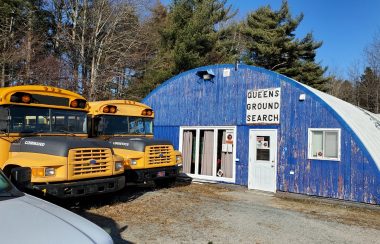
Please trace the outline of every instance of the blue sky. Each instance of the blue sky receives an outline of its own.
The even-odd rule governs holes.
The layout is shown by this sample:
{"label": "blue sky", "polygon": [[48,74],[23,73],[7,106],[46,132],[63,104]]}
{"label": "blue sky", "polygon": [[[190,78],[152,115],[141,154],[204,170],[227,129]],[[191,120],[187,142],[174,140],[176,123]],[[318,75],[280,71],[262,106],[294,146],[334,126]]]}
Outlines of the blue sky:
{"label": "blue sky", "polygon": [[[363,64],[363,49],[370,43],[377,32],[380,34],[380,1],[376,0],[363,0],[359,1],[351,0],[316,0],[312,1],[308,0],[288,0],[291,12],[293,16],[304,13],[304,18],[296,32],[296,37],[303,37],[307,32],[312,32],[316,40],[323,41],[323,46],[317,50],[317,60],[324,66],[328,66],[330,71],[336,71],[346,77],[347,69],[354,63],[359,61]],[[277,10],[281,7],[281,0],[230,0],[228,1],[235,9],[239,9],[239,14],[235,17],[239,19],[245,18],[247,14],[261,6],[268,5]]]}
{"label": "blue sky", "polygon": [[[363,50],[372,40],[377,31],[380,33],[380,0],[363,0],[359,1],[351,0],[288,0],[291,12],[293,16],[304,13],[304,18],[296,32],[296,36],[300,38],[304,37],[306,33],[313,32],[314,38],[319,41],[323,41],[323,46],[317,50],[317,60],[324,66],[328,66],[329,70],[337,72],[341,75],[346,76],[348,68],[354,63],[359,61],[363,64]],[[235,18],[239,19],[244,19],[248,13],[253,11],[262,6],[269,5],[274,9],[278,10],[281,4],[282,0],[228,0],[228,4],[232,5],[234,9],[238,9],[239,13]],[[171,1],[169,0],[163,0],[164,5]]]}

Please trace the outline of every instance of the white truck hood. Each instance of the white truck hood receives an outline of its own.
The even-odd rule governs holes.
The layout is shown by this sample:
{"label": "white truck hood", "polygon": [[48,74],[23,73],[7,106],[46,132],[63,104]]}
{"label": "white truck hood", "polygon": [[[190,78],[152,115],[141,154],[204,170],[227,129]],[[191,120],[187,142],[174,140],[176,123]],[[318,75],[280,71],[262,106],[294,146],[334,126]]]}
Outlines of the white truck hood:
{"label": "white truck hood", "polygon": [[109,244],[113,243],[111,237],[101,228],[89,221],[65,209],[35,197],[25,194],[24,196],[3,200],[0,199],[0,243],[28,243],[45,244],[52,243],[79,244],[94,243]]}

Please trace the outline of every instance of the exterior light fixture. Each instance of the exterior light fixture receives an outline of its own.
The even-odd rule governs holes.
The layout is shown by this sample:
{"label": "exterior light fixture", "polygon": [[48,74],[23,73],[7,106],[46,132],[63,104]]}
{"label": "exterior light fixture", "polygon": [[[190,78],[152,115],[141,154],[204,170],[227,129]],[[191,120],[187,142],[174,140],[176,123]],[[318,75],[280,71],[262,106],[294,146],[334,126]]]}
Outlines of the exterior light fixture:
{"label": "exterior light fixture", "polygon": [[215,75],[212,70],[199,70],[201,71],[197,71],[196,74],[199,78],[204,80],[205,81],[212,81],[212,80],[215,76]]}
{"label": "exterior light fixture", "polygon": [[300,94],[299,99],[299,101],[304,101],[306,98],[306,94]]}

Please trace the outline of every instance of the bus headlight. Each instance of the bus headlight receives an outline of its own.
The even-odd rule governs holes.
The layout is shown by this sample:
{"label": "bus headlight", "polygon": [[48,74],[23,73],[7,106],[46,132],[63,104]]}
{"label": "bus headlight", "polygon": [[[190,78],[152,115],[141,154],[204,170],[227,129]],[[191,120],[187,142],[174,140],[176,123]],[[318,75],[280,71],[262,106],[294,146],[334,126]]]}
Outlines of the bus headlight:
{"label": "bus headlight", "polygon": [[55,168],[49,167],[43,168],[45,167],[42,167],[38,168],[32,168],[32,176],[35,177],[53,176],[54,176],[56,172],[55,173]]}
{"label": "bus headlight", "polygon": [[115,162],[115,171],[118,171],[122,169],[123,167],[123,162]]}
{"label": "bus headlight", "polygon": [[55,168],[45,168],[45,176],[54,176],[55,174]]}
{"label": "bus headlight", "polygon": [[135,159],[131,159],[131,165],[136,165],[137,164],[137,160]]}

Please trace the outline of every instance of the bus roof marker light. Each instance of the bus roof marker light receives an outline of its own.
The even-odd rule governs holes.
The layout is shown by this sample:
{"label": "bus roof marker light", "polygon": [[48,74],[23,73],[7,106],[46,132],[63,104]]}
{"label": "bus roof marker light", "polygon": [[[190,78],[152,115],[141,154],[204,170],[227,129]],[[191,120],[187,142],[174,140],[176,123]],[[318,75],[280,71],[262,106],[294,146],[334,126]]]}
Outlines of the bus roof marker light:
{"label": "bus roof marker light", "polygon": [[26,94],[21,97],[21,101],[24,103],[30,103],[31,102],[31,98],[30,95]]}
{"label": "bus roof marker light", "polygon": [[112,113],[116,113],[117,109],[117,107],[115,106],[110,106],[109,110],[111,114]]}
{"label": "bus roof marker light", "polygon": [[144,109],[141,114],[143,116],[152,116],[153,112],[153,110],[151,109]]}
{"label": "bus roof marker light", "polygon": [[31,95],[27,93],[19,92],[15,92],[17,93],[12,94],[10,100],[10,102],[17,103],[30,103],[32,100]]}
{"label": "bus roof marker light", "polygon": [[77,108],[78,106],[78,101],[77,100],[73,100],[72,102],[71,100],[70,107]]}
{"label": "bus roof marker light", "polygon": [[109,107],[107,106],[103,108],[103,112],[105,113],[109,113]]}

